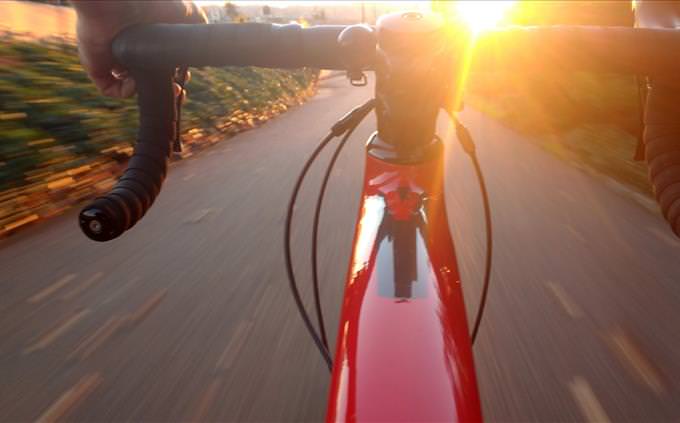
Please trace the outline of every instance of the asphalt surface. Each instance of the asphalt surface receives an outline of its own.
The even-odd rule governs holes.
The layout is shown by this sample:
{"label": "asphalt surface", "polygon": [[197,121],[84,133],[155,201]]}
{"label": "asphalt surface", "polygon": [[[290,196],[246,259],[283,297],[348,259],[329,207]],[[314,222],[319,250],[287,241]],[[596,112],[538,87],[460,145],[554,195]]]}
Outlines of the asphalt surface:
{"label": "asphalt surface", "polygon": [[[370,96],[370,88],[351,88],[342,78],[326,80],[316,98],[272,121],[174,165],[156,205],[134,229],[117,241],[99,245],[86,239],[76,226],[76,211],[28,229],[0,243],[0,421],[57,420],[82,421],[316,421],[323,420],[329,377],[296,312],[285,279],[282,243],[284,212],[294,178],[310,151],[337,117]],[[463,117],[478,141],[480,158],[488,179],[495,224],[495,264],[488,308],[475,352],[485,417],[489,421],[515,422],[522,421],[677,421],[680,417],[680,246],[659,217],[597,179],[567,165],[493,121],[470,110]],[[363,123],[337,165],[324,207],[321,250],[322,290],[331,334],[335,331],[362,177],[363,141],[376,125],[372,118]],[[447,201],[470,314],[475,309],[483,265],[484,240],[481,203],[471,168],[456,144],[448,142]],[[312,183],[302,193],[294,240],[300,278],[308,280],[309,240],[314,187]],[[312,171],[312,181],[320,179],[321,166]]]}

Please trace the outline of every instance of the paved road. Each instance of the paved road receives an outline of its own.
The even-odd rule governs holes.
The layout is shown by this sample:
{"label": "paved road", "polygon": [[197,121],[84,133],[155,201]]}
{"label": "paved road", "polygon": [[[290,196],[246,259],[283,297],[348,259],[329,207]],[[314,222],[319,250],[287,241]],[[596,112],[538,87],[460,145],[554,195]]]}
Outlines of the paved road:
{"label": "paved road", "polygon": [[[281,246],[283,214],[294,177],[308,153],[336,117],[370,95],[369,89],[349,88],[342,79],[330,79],[314,99],[267,124],[175,165],[157,204],[134,230],[117,241],[101,245],[86,240],[76,229],[74,212],[0,242],[0,421],[52,420],[95,421],[317,421],[323,419],[328,375],[305,333],[287,291]],[[680,244],[670,236],[660,218],[590,176],[569,167],[499,125],[471,111],[464,118],[480,143],[480,157],[488,175],[496,230],[496,262],[486,320],[475,351],[485,415],[489,421],[667,421],[680,419],[680,259]],[[362,169],[362,141],[373,129],[374,121],[365,122],[339,163],[324,211],[321,253],[324,297],[334,329],[351,239]],[[481,206],[471,168],[456,145],[450,144],[447,170],[448,204],[470,311],[475,308],[483,256]],[[302,275],[306,274],[310,210],[301,206],[295,241]],[[304,190],[302,201],[309,205],[314,191]]]}

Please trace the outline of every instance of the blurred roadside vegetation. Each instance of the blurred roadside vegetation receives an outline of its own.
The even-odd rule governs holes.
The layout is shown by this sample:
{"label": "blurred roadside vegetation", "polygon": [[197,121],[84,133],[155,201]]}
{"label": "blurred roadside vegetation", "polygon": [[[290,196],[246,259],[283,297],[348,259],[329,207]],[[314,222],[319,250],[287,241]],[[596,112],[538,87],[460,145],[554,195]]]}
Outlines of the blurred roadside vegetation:
{"label": "blurred roadside vegetation", "polygon": [[[533,72],[521,74],[504,74],[490,72],[471,76],[465,101],[472,106],[498,119],[519,132],[529,135],[537,144],[565,160],[610,177],[645,195],[652,195],[645,164],[634,159],[641,130],[642,97],[637,78],[624,75],[584,73],[544,74]],[[633,16],[630,1],[525,1],[517,4],[508,18],[510,23],[521,25],[556,25],[565,24],[633,26]]]}
{"label": "blurred roadside vegetation", "polygon": [[[74,203],[95,195],[112,184],[132,150],[137,124],[135,100],[120,100],[101,97],[80,66],[75,45],[67,40],[32,40],[5,32],[0,37],[0,235],[32,221],[61,212]],[[312,94],[318,72],[310,70],[283,71],[252,68],[192,69],[192,79],[188,86],[189,95],[182,112],[184,139],[188,146],[185,155],[189,155],[199,147],[224,139],[226,135],[252,127],[287,109]]]}

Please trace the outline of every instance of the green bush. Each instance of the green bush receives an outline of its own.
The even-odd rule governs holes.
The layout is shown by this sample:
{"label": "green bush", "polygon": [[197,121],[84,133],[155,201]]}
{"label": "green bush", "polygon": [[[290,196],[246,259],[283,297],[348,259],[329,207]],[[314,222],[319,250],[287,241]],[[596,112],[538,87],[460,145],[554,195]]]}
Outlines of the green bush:
{"label": "green bush", "polygon": [[[0,191],[23,186],[33,181],[41,175],[48,175],[78,167],[99,157],[112,148],[133,145],[137,124],[135,100],[119,100],[100,96],[79,65],[76,47],[71,43],[58,40],[42,40],[38,42],[21,39],[8,33],[0,36]],[[308,89],[316,73],[309,70],[286,71],[252,68],[192,69],[193,77],[188,87],[189,96],[183,111],[183,128],[212,129],[220,121],[237,111],[255,115],[275,103],[295,98],[303,90]]]}

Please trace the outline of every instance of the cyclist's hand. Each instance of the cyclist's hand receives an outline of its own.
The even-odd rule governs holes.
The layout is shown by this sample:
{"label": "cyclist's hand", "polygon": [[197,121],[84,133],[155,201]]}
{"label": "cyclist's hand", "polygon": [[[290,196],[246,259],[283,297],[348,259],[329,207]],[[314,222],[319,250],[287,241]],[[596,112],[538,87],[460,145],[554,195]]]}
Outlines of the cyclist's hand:
{"label": "cyclist's hand", "polygon": [[111,44],[115,36],[125,27],[139,23],[203,23],[207,21],[201,9],[191,2],[179,0],[155,1],[111,1],[89,0],[72,0],[78,16],[77,32],[80,60],[87,73],[102,94],[112,97],[131,97],[135,92],[134,81],[129,77],[124,69],[116,65],[111,50]]}

